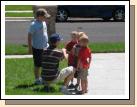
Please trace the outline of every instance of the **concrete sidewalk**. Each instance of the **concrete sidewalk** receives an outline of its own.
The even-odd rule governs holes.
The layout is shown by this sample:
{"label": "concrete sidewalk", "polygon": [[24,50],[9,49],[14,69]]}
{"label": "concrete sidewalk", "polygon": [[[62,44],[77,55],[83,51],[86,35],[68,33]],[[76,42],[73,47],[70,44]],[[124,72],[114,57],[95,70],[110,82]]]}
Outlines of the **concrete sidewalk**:
{"label": "concrete sidewalk", "polygon": [[106,54],[107,53],[103,54],[93,54],[93,57],[91,66],[89,70],[89,75],[88,79],[89,83],[89,95],[119,95],[124,94],[125,90],[124,88],[125,86],[125,54],[123,53],[110,53]]}
{"label": "concrete sidewalk", "polygon": [[[125,84],[125,53],[101,53],[97,54],[93,54],[92,57],[92,61],[91,66],[89,70],[88,83],[88,95],[120,95],[124,94],[125,88],[124,90]],[[32,58],[32,55],[6,55],[6,59],[13,58]]]}

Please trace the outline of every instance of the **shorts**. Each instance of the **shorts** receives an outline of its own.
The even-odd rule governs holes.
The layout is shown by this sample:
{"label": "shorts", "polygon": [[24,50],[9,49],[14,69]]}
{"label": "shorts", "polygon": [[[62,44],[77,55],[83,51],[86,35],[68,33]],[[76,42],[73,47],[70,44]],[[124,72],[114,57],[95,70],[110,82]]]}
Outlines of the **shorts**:
{"label": "shorts", "polygon": [[68,66],[70,67],[67,67],[61,70],[57,77],[57,78],[52,81],[48,81],[47,83],[47,81],[43,81],[43,82],[45,85],[49,84],[53,84],[59,82],[60,81],[64,81],[66,77],[67,77],[71,74],[74,74],[75,72],[74,68],[72,66]]}
{"label": "shorts", "polygon": [[37,49],[32,47],[33,56],[34,66],[37,67],[41,67],[42,63],[41,65],[42,59],[43,49]]}
{"label": "shorts", "polygon": [[75,72],[73,67],[72,66],[68,66],[70,67],[67,67],[61,70],[58,76],[54,81],[53,79],[53,84],[55,82],[62,81],[63,79],[63,82],[65,78],[69,76],[69,75],[74,73]]}
{"label": "shorts", "polygon": [[78,78],[82,80],[86,80],[88,75],[88,70],[84,71],[86,70],[81,70],[81,68],[78,72]]}

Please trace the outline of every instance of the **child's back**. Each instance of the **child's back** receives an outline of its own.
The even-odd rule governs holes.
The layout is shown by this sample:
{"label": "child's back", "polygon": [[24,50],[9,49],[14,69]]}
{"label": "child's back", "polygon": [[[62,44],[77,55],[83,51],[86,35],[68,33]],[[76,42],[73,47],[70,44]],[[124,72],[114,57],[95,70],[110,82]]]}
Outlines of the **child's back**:
{"label": "child's back", "polygon": [[74,44],[75,46],[78,42],[77,37],[77,32],[75,31],[74,30],[71,34],[71,38],[72,40],[67,43],[65,47],[67,51],[68,55],[69,53],[68,60],[68,66],[73,66],[73,59],[74,57],[71,51],[72,51]]}

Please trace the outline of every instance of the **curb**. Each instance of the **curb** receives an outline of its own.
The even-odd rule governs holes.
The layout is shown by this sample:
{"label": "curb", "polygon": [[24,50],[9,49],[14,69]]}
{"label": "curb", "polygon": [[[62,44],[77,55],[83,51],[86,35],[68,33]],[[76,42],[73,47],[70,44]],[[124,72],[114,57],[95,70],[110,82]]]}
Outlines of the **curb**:
{"label": "curb", "polygon": [[5,20],[33,20],[35,18],[33,17],[6,17]]}
{"label": "curb", "polygon": [[6,59],[19,58],[32,58],[34,56],[30,55],[6,55],[5,57]]}

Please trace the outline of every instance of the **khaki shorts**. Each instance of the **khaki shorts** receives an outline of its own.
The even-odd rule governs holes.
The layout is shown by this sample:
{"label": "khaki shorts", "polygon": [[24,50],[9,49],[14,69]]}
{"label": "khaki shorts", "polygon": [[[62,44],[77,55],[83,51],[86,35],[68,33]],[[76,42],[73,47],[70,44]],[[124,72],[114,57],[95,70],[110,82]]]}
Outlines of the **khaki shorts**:
{"label": "khaki shorts", "polygon": [[59,75],[58,76],[53,82],[57,82],[58,81],[64,80],[66,77],[75,72],[74,68],[72,66],[68,66],[70,67],[67,67],[61,70]]}
{"label": "khaki shorts", "polygon": [[78,78],[82,80],[86,80],[88,75],[88,70],[84,70],[80,69],[78,71]]}

